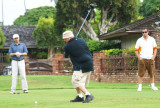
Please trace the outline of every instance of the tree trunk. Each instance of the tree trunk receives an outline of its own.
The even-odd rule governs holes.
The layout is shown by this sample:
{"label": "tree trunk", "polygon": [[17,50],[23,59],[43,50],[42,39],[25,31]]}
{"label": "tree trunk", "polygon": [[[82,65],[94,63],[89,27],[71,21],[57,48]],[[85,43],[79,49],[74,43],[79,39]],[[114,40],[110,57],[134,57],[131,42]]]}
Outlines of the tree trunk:
{"label": "tree trunk", "polygon": [[[118,21],[117,18],[118,20],[117,15],[116,17],[114,13],[113,13],[110,18],[107,18],[108,13],[110,10],[109,11],[110,7],[107,7],[105,10],[103,6],[101,9],[101,10],[101,26],[99,26],[100,34],[100,35],[108,32],[108,28],[111,26],[116,25]],[[106,24],[106,19],[108,19],[108,21]],[[115,19],[115,20],[112,19],[116,18]]]}
{"label": "tree trunk", "polygon": [[[107,18],[108,14],[110,10],[110,6],[109,6],[105,8],[103,6],[101,9],[101,24],[98,24],[98,28],[100,31],[100,35],[108,32],[108,28],[111,26],[116,25],[118,21],[118,18],[115,14],[114,12],[110,17],[111,18]],[[91,25],[91,22],[92,16],[91,19],[85,21],[85,22],[82,28],[83,30],[86,34],[86,35],[90,36],[92,40],[99,40],[97,36],[97,35],[93,29]],[[76,28],[80,28],[81,24],[83,23],[84,19],[83,17],[80,17],[80,23],[77,25],[79,26],[74,29],[74,32],[79,30]],[[106,24],[106,19],[108,19],[107,22]]]}
{"label": "tree trunk", "polygon": [[[97,35],[93,29],[91,25],[92,24],[87,21],[86,20],[82,28],[85,33],[89,36],[90,36],[92,40],[99,40],[97,37]],[[81,17],[81,21],[83,22],[84,20],[85,19]]]}
{"label": "tree trunk", "polygon": [[50,47],[52,48],[48,48],[48,60],[52,60],[52,58],[54,51],[54,47]]}

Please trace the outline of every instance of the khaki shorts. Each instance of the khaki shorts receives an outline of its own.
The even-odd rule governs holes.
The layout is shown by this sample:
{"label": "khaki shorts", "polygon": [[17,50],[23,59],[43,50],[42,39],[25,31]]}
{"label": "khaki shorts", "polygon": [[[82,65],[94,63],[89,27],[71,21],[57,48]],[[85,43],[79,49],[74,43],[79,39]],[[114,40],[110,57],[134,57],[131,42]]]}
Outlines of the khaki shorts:
{"label": "khaki shorts", "polygon": [[154,70],[155,66],[154,65],[154,61],[151,59],[141,59],[143,60],[139,60],[138,67],[138,75],[141,77],[143,77],[147,69],[149,75],[151,76],[149,77],[153,77],[154,75]]}
{"label": "khaki shorts", "polygon": [[91,72],[88,72],[82,73],[82,70],[78,71],[74,71],[72,77],[72,83],[74,88],[76,88],[82,86],[88,86],[90,78],[90,76]]}

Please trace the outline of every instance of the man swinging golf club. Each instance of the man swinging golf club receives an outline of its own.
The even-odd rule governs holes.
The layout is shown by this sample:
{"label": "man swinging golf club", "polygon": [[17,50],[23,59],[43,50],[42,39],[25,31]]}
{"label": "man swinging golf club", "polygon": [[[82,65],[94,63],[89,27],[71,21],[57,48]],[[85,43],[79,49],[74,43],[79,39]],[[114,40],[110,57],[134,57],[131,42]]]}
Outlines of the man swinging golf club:
{"label": "man swinging golf club", "polygon": [[[81,38],[74,37],[72,31],[65,31],[63,34],[63,38],[66,44],[64,48],[65,52],[65,57],[68,57],[70,54],[70,58],[72,62],[73,66],[73,72],[72,79],[72,83],[77,92],[78,96],[74,99],[69,102],[80,102],[87,103],[94,99],[94,98],[85,87],[88,85],[90,78],[91,71],[93,71],[93,61],[91,53],[90,53],[87,45],[85,41]],[[82,92],[86,95],[86,99],[84,100]]]}
{"label": "man swinging golf club", "polygon": [[24,43],[20,43],[19,41],[20,39],[18,34],[14,34],[13,37],[13,39],[14,43],[12,43],[9,49],[9,55],[11,56],[12,62],[11,61],[12,69],[12,85],[10,94],[15,94],[16,92],[17,76],[18,72],[18,70],[21,76],[22,88],[24,93],[28,93],[28,86],[26,78],[25,67],[24,56],[27,55],[28,51],[25,44]]}

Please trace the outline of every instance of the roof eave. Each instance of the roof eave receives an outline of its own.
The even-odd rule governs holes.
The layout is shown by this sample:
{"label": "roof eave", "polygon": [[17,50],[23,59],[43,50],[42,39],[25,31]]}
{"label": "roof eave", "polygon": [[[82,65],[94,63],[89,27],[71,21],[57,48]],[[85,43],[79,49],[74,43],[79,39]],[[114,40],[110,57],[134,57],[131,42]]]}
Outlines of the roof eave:
{"label": "roof eave", "polygon": [[[109,39],[114,38],[125,36],[131,34],[139,34],[143,31],[125,31],[127,32],[123,32],[112,34],[104,34],[97,37],[101,40],[105,40]],[[149,32],[155,32],[157,30],[152,30]]]}
{"label": "roof eave", "polygon": [[101,40],[106,40],[112,38],[124,36],[129,34],[126,32],[120,32],[122,33],[119,33],[108,35],[109,34],[105,35],[101,36],[103,35],[99,36],[100,41]]}

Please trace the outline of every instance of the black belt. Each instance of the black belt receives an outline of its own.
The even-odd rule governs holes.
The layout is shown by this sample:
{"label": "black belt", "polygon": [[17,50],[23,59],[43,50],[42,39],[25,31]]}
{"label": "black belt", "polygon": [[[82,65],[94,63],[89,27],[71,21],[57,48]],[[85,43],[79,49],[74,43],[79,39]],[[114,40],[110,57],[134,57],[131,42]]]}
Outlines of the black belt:
{"label": "black belt", "polygon": [[[23,58],[22,60],[15,60],[15,61],[21,61],[24,60]],[[14,59],[13,59],[14,60]]]}

